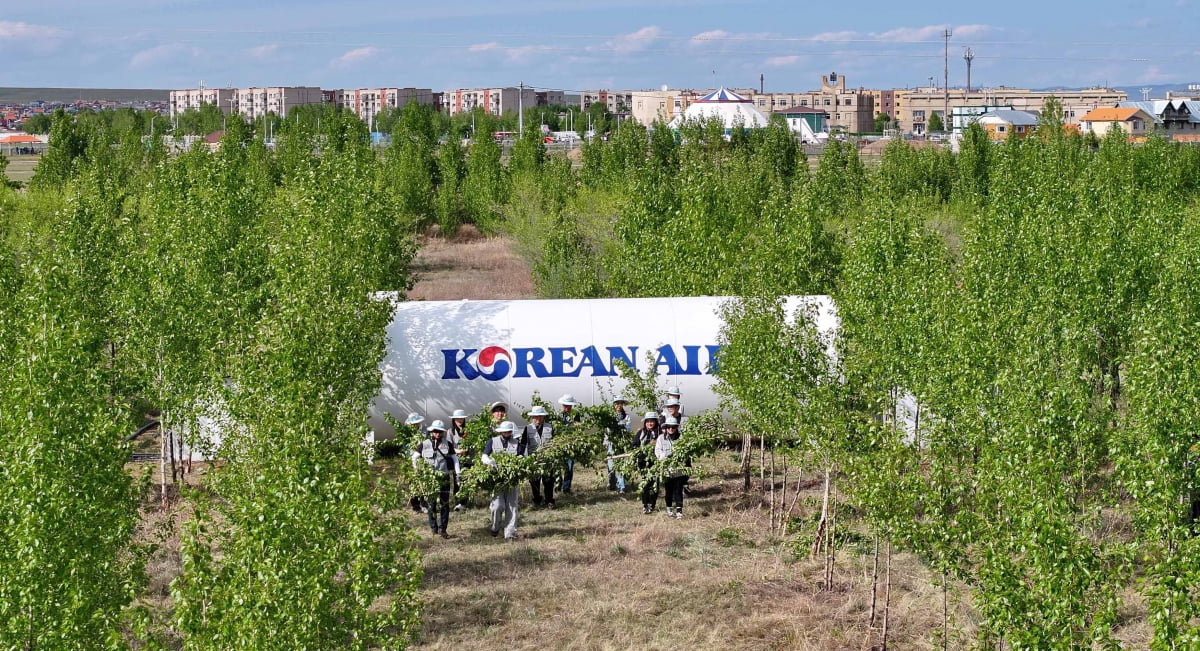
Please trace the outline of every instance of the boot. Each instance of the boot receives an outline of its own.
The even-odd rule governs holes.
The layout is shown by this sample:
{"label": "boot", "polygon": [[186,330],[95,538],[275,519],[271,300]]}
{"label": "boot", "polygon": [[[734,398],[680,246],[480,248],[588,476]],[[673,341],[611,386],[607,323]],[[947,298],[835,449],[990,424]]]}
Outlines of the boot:
{"label": "boot", "polygon": [[678,519],[682,519],[683,515],[682,506],[678,507],[677,506],[674,517]]}
{"label": "boot", "polygon": [[667,506],[666,515],[669,517],[675,517],[674,514],[674,507],[670,506]]}

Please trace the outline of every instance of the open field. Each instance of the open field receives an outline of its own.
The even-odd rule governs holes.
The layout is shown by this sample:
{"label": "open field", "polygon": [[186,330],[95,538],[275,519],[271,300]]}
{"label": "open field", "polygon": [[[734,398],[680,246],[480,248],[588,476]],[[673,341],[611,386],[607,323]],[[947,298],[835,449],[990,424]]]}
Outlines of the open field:
{"label": "open field", "polygon": [[484,238],[474,226],[462,226],[455,238],[447,239],[434,234],[424,237],[412,268],[418,280],[408,295],[410,300],[507,299],[531,298],[535,296],[528,264],[513,251],[513,242],[506,238]]}
{"label": "open field", "polygon": [[[698,481],[685,501],[685,519],[666,518],[661,499],[656,514],[642,515],[638,496],[604,491],[603,478],[589,471],[575,478],[589,489],[560,499],[558,510],[524,510],[520,518],[523,540],[508,543],[487,534],[487,507],[452,514],[449,541],[430,536],[422,516],[412,515],[425,556],[424,625],[415,649],[479,648],[483,644],[508,648],[642,649],[869,649],[877,643],[884,609],[881,572],[875,630],[870,625],[873,546],[865,541],[839,551],[833,591],[822,591],[823,561],[808,556],[807,545],[770,532],[768,509],[758,483],[746,494],[732,474]],[[888,645],[898,649],[940,648],[941,591],[926,568],[912,556],[897,554],[893,561]],[[796,507],[797,521],[810,521],[820,502],[815,490]],[[962,627],[965,611],[952,595],[953,627]]]}
{"label": "open field", "polygon": [[114,89],[68,88],[0,87],[0,103],[15,103],[22,104],[35,101],[56,102],[68,103],[78,101],[102,101],[125,102],[150,101],[168,101],[170,91],[165,89]]}
{"label": "open field", "polygon": [[34,169],[40,159],[38,155],[26,156],[12,156],[8,157],[9,163],[4,175],[11,181],[25,183],[27,183],[33,176]]}

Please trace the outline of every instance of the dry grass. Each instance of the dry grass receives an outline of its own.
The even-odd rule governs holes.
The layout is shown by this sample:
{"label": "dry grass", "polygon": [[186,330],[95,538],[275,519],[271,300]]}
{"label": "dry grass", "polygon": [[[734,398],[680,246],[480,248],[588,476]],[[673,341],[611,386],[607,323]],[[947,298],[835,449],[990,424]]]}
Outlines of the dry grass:
{"label": "dry grass", "polygon": [[[737,482],[705,479],[685,502],[686,519],[672,520],[660,513],[642,516],[638,498],[602,491],[600,476],[577,476],[577,484],[594,484],[590,490],[560,499],[557,511],[524,509],[521,516],[522,541],[506,542],[488,535],[486,507],[452,514],[449,541],[423,534],[420,544],[425,555],[424,626],[415,648],[437,649],[493,647],[518,648],[624,649],[870,649],[879,636],[869,626],[872,557],[867,549],[842,550],[837,561],[833,591],[821,590],[822,561],[794,555],[795,546],[770,534],[767,511],[759,508],[757,494],[746,500]],[[927,569],[911,555],[897,555],[893,562],[890,646],[907,649],[934,648],[940,624],[941,593]],[[962,622],[970,619],[966,607],[952,602],[953,614]],[[413,526],[427,532],[424,516],[413,516]]]}
{"label": "dry grass", "polygon": [[8,156],[9,164],[4,174],[9,180],[25,183],[29,181],[33,177],[34,169],[41,157],[40,155],[15,155],[13,156]]}
{"label": "dry grass", "polygon": [[484,238],[474,226],[462,226],[455,238],[445,239],[434,232],[422,239],[421,247],[412,266],[418,280],[407,296],[412,300],[509,299],[533,298],[535,294],[528,264],[513,251],[513,240],[501,237]]}

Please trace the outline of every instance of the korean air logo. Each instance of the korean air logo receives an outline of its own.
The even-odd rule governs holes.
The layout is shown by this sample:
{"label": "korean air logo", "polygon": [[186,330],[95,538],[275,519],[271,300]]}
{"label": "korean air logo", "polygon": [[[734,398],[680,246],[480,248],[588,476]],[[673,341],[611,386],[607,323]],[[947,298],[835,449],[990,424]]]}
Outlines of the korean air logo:
{"label": "korean air logo", "polygon": [[[588,346],[580,348],[567,346],[505,348],[494,344],[479,348],[458,348],[440,349],[443,356],[443,380],[474,380],[497,381],[509,378],[612,377],[618,375],[618,361],[637,371],[639,358],[637,346]],[[654,349],[654,364],[661,373],[668,375],[703,375],[716,373],[716,356],[720,347],[715,345],[663,345]]]}
{"label": "korean air logo", "polygon": [[478,353],[477,366],[479,377],[492,382],[507,377],[511,369],[512,359],[511,353],[503,347],[493,346],[486,346]]}

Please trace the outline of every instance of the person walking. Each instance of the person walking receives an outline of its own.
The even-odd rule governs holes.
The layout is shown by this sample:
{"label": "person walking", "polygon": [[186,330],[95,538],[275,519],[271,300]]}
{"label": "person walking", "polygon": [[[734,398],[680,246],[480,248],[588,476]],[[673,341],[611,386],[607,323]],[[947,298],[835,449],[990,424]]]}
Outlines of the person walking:
{"label": "person walking", "polygon": [[644,414],[642,426],[634,435],[633,440],[637,465],[642,474],[641,497],[644,514],[650,514],[655,511],[658,494],[658,479],[649,472],[654,464],[654,445],[660,434],[659,421],[659,416],[657,412],[651,411]]}
{"label": "person walking", "polygon": [[[520,536],[517,532],[519,485],[496,487],[490,506],[491,515],[490,532],[494,538],[503,528],[505,540],[515,540]],[[521,456],[527,453],[524,439],[514,436],[516,428],[512,421],[503,421],[493,429],[498,435],[488,440],[480,461],[488,466],[496,466],[494,455],[511,454]]]}
{"label": "person walking", "polygon": [[[571,394],[564,394],[559,400],[561,410],[559,416],[560,422],[565,426],[576,424],[581,422],[581,416],[573,411],[576,406],[580,404]],[[573,471],[574,459],[567,459],[563,471],[560,487],[563,494],[570,494],[572,491]]]}
{"label": "person walking", "polygon": [[[403,428],[396,432],[396,437],[400,442],[401,450],[408,449],[410,445],[415,448],[418,443],[423,440],[426,434],[421,427],[425,417],[416,412],[411,412],[406,418]],[[409,504],[414,513],[427,513],[426,501],[423,496],[410,497]]]}
{"label": "person walking", "polygon": [[670,468],[666,471],[664,480],[665,492],[665,499],[668,517],[683,518],[683,506],[684,486],[688,477],[684,468],[684,460],[680,459],[675,455],[676,443],[680,436],[678,419],[669,416],[664,419],[662,427],[662,434],[657,438],[654,448],[655,457],[660,460],[671,459]]}
{"label": "person walking", "polygon": [[[532,455],[544,444],[549,442],[553,437],[554,433],[553,426],[545,421],[549,415],[544,407],[537,405],[532,408],[528,415],[531,422],[527,424],[522,432],[526,447],[526,453]],[[556,476],[552,472],[548,474],[532,475],[529,480],[533,502],[536,507],[545,506],[553,510],[556,506],[554,495]]]}
{"label": "person walking", "polygon": [[614,440],[623,443],[628,439],[631,418],[625,408],[628,402],[624,397],[618,396],[612,401],[617,422],[615,431],[605,432],[604,443],[606,449],[609,486],[610,491],[614,490],[621,494],[625,494],[625,480],[622,474],[616,470],[613,457],[615,452],[621,452],[614,449]]}
{"label": "person walking", "polygon": [[443,538],[448,538],[447,530],[450,507],[450,496],[452,483],[461,471],[459,460],[454,446],[446,436],[446,429],[442,421],[434,420],[428,429],[429,438],[421,442],[411,456],[413,467],[417,468],[419,463],[423,462],[428,464],[439,473],[439,486],[437,492],[427,497],[429,524],[434,535],[439,535]]}
{"label": "person walking", "polygon": [[[455,446],[463,470],[473,467],[475,452],[472,448],[470,443],[466,441],[466,432],[465,427],[468,416],[464,409],[455,409],[451,416],[449,428],[446,435],[451,444]],[[467,507],[465,498],[459,498],[460,483],[456,474],[453,489],[455,499],[454,511],[461,511]]]}

